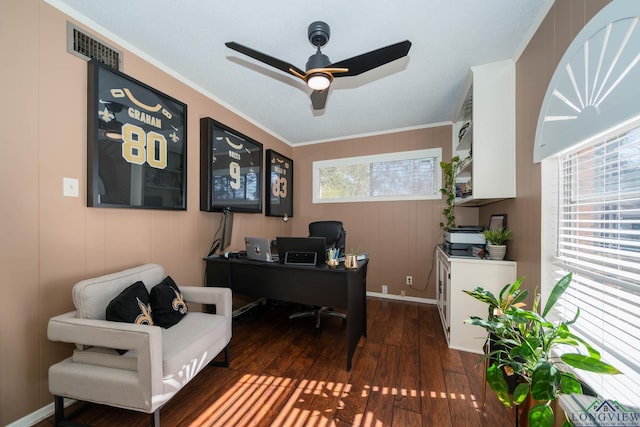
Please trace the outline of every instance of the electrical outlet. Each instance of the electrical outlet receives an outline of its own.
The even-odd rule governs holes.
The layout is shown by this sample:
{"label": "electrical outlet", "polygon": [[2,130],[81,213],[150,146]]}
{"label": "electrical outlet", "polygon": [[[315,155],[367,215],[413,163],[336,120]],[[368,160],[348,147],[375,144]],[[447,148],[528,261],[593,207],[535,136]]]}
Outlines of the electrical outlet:
{"label": "electrical outlet", "polygon": [[382,288],[382,292],[383,294],[387,294],[388,292],[388,285],[384,285],[383,283]]}
{"label": "electrical outlet", "polygon": [[412,276],[406,276],[406,285],[411,286],[412,284]]}

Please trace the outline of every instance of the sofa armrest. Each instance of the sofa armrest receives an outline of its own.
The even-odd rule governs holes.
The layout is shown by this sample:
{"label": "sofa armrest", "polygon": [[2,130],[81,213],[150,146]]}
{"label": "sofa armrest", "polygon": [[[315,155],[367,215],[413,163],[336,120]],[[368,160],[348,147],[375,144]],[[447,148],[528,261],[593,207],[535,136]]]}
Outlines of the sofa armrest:
{"label": "sofa armrest", "polygon": [[146,388],[149,397],[160,395],[163,389],[162,380],[163,376],[162,365],[162,332],[160,327],[156,326],[141,325],[103,320],[77,318],[75,311],[59,315],[51,318],[48,323],[47,335],[50,340],[79,344],[129,350],[135,350],[137,354],[137,370],[141,387]]}
{"label": "sofa armrest", "polygon": [[[49,320],[47,333],[50,340],[79,344],[131,350],[138,350],[141,345],[141,339],[158,341],[161,349],[162,337],[160,327],[102,320],[77,318],[75,310],[74,311],[53,317]],[[140,338],[147,335],[152,338]]]}
{"label": "sofa armrest", "polygon": [[227,328],[227,339],[231,339],[232,335],[232,293],[231,288],[219,287],[180,286],[180,289],[186,301],[189,302],[204,304],[214,304],[216,307],[216,314],[225,316]]}
{"label": "sofa armrest", "polygon": [[216,314],[218,314],[231,317],[232,311],[232,293],[230,288],[218,287],[181,286],[179,287],[186,301],[189,302],[204,304],[212,304],[216,305]]}

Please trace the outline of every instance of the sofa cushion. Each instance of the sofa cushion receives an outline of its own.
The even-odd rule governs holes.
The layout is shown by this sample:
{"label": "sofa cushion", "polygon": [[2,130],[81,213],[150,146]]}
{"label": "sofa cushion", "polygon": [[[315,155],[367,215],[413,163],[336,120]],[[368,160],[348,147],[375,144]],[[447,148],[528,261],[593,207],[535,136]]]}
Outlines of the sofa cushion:
{"label": "sofa cushion", "polygon": [[[224,316],[196,312],[192,312],[187,314],[179,324],[169,329],[162,329],[163,375],[164,379],[177,378],[188,379],[203,368],[208,359],[216,355],[211,352],[212,346],[223,341],[226,346],[226,324]],[[136,350],[130,350],[123,354],[116,350],[99,347],[90,347],[83,350],[77,349],[72,356],[74,362],[135,371],[137,370],[137,354]]]}
{"label": "sofa cushion", "polygon": [[104,320],[106,317],[106,308],[110,301],[114,298],[124,289],[137,281],[141,281],[147,285],[147,289],[159,282],[165,277],[164,270],[162,266],[155,264],[147,264],[141,266],[81,281],[74,286],[72,293],[73,301],[77,311],[76,316],[79,318]]}
{"label": "sofa cushion", "polygon": [[187,378],[196,373],[205,366],[209,358],[213,358],[222,348],[212,354],[211,347],[225,340],[227,323],[224,316],[198,312],[189,312],[178,325],[169,329],[162,329],[163,371],[165,379],[169,376]]}
{"label": "sofa cushion", "polygon": [[140,324],[153,325],[152,312],[147,289],[142,281],[138,281],[126,288],[109,303],[106,309],[106,320],[110,321]]}
{"label": "sofa cushion", "polygon": [[153,312],[153,320],[155,324],[164,328],[170,328],[179,322],[187,314],[188,308],[180,289],[170,276],[167,276],[162,282],[154,286],[150,292],[150,298],[151,308]]}

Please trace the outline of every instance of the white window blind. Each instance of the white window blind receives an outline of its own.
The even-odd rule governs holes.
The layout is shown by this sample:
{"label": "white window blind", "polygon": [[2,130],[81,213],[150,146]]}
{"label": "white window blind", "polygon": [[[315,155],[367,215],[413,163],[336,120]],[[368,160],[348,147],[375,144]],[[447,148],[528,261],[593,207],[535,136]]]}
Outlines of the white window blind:
{"label": "white window blind", "polygon": [[624,375],[601,375],[576,371],[601,397],[636,406],[640,400],[640,128],[636,122],[635,127],[565,155],[559,159],[557,236],[556,279],[569,272],[573,272],[573,281],[553,314],[569,320],[579,308],[581,314],[577,322],[571,328],[601,352],[603,360],[616,366]]}
{"label": "white window blind", "polygon": [[382,154],[327,160],[313,162],[313,203],[359,202],[368,201],[413,200],[436,199],[441,198],[441,172],[439,164],[441,159],[441,148]]}

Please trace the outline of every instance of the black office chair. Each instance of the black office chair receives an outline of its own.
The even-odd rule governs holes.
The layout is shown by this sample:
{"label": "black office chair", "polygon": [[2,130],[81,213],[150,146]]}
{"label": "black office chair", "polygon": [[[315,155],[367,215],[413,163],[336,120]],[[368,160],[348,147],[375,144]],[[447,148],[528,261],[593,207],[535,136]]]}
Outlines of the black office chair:
{"label": "black office chair", "polygon": [[[324,237],[326,242],[326,249],[340,249],[340,254],[344,254],[345,248],[346,232],[341,221],[317,221],[309,224],[309,237]],[[290,315],[289,319],[308,317],[314,317],[316,322],[316,328],[320,328],[320,320],[321,316],[330,316],[340,318],[345,322],[347,318],[344,313],[335,312],[332,308],[326,307],[314,307],[309,310],[295,313]]]}

